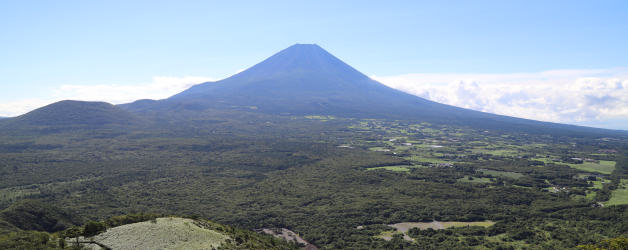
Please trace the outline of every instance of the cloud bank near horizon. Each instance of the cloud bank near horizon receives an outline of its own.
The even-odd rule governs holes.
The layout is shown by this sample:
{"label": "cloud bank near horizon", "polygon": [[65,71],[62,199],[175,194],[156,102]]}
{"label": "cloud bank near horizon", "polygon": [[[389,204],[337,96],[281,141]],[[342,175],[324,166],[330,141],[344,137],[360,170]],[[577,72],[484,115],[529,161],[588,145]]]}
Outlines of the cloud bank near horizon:
{"label": "cloud bank near horizon", "polygon": [[[610,128],[628,129],[628,68],[623,68],[594,70],[558,70],[528,73],[492,74],[427,73],[390,76],[372,76],[372,78],[394,88],[434,101],[475,110],[536,120],[585,125]],[[211,77],[154,77],[151,82],[139,84],[62,85],[52,91],[49,98],[28,98],[0,103],[0,116],[16,116],[57,101],[64,100],[103,101],[115,104],[127,103],[140,99],[163,99],[180,92],[196,84],[218,80]]]}
{"label": "cloud bank near horizon", "polygon": [[605,126],[604,121],[628,120],[628,69],[622,68],[597,70],[558,70],[529,73],[495,74],[408,74],[393,76],[372,76],[372,78],[386,85],[433,101],[475,110],[511,116],[544,121],[575,124],[589,124],[601,127],[628,129],[628,124],[624,124]]}

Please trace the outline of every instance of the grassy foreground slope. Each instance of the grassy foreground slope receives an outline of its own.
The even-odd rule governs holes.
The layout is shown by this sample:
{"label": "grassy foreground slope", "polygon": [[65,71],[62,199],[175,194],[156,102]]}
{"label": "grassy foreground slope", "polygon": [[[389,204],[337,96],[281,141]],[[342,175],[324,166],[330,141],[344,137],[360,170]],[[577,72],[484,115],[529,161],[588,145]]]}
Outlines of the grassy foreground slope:
{"label": "grassy foreground slope", "polygon": [[[154,220],[124,225],[108,229],[107,231],[93,237],[93,240],[101,243],[113,249],[209,249],[216,248],[222,245],[228,239],[232,239],[228,235],[212,230],[206,228],[199,222],[191,219],[174,217],[167,217],[165,218],[158,218]],[[100,249],[100,247],[95,245],[89,245],[93,249]]]}
{"label": "grassy foreground slope", "polygon": [[103,221],[90,221],[81,226],[73,226],[63,231],[51,232],[28,230],[16,230],[8,232],[0,232],[0,249],[138,249],[299,249],[297,245],[275,238],[271,236],[202,219],[175,217],[156,214],[150,214],[138,213],[111,217]]}

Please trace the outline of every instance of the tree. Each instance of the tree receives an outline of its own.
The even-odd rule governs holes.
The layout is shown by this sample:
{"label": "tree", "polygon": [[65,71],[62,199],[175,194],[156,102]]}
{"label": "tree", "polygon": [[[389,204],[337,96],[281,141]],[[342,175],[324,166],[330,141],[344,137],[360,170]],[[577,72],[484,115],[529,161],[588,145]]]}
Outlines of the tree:
{"label": "tree", "polygon": [[85,237],[91,237],[96,235],[106,230],[106,226],[104,222],[103,222],[90,221],[85,224],[81,235]]}
{"label": "tree", "polygon": [[81,235],[82,231],[80,227],[78,227],[74,226],[65,230],[62,235],[63,235],[64,238],[75,238],[76,242],[75,243],[77,247],[79,244],[79,238]]}

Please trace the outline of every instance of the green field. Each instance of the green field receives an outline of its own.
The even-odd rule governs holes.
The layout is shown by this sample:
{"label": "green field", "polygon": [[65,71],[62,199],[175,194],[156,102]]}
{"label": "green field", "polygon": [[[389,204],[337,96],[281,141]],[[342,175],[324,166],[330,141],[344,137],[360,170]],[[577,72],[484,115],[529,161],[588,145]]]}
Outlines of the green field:
{"label": "green field", "polygon": [[523,177],[524,175],[520,173],[503,171],[489,170],[480,170],[482,173],[496,177],[503,177],[517,179]]}
{"label": "green field", "polygon": [[377,167],[367,168],[367,171],[383,169],[384,170],[386,170],[398,172],[408,172],[413,168],[424,168],[424,166],[406,165],[398,165],[394,166],[389,166]]}
{"label": "green field", "polygon": [[483,177],[473,177],[473,179],[471,180],[468,179],[468,176],[466,176],[457,180],[459,181],[457,182],[474,183],[490,183],[493,181],[489,178]]}
{"label": "green field", "polygon": [[619,205],[628,204],[628,179],[622,179],[620,184],[618,188],[617,189],[612,191],[611,198],[604,204],[609,205]]}
{"label": "green field", "polygon": [[404,159],[417,162],[440,163],[448,163],[452,162],[444,159],[432,158],[415,155],[411,155],[413,156],[408,156],[404,157]]}
{"label": "green field", "polygon": [[586,191],[585,199],[586,198],[588,200],[592,200],[596,197],[597,193],[593,191]]}
{"label": "green field", "polygon": [[595,181],[592,181],[593,185],[593,188],[598,189],[602,189],[603,187],[603,183],[604,183],[608,180],[599,180]]}
{"label": "green field", "polygon": [[606,161],[602,160],[598,163],[589,162],[585,162],[581,164],[571,164],[563,163],[573,168],[578,169],[583,171],[600,173],[605,174],[611,174],[615,169],[616,162],[614,161]]}
{"label": "green field", "polygon": [[472,151],[472,152],[477,154],[478,153],[495,155],[496,156],[512,156],[517,155],[520,153],[519,152],[515,150],[505,149],[495,149],[479,148],[475,148],[470,150]]}
{"label": "green field", "polygon": [[567,165],[572,168],[584,171],[598,173],[607,174],[611,174],[615,169],[616,162],[612,161],[600,160],[599,163],[591,162],[585,162],[581,164],[576,164],[552,161],[550,158],[544,157],[540,157],[538,158],[531,158],[531,160],[541,161],[547,164],[550,163],[560,164]]}
{"label": "green field", "polygon": [[535,161],[540,161],[546,163],[544,164],[553,163],[555,162],[550,159],[552,158],[543,157],[539,157],[537,158],[530,158],[530,160]]}
{"label": "green field", "polygon": [[384,147],[372,147],[368,149],[371,151],[386,152],[387,152],[391,150]]}

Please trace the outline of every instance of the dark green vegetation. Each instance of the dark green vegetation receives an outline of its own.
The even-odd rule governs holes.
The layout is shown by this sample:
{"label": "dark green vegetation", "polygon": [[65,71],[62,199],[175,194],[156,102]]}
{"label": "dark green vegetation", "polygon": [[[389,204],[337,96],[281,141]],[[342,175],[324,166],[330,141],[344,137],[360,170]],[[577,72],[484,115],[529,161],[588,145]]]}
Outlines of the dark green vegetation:
{"label": "dark green vegetation", "polygon": [[[423,123],[414,125],[399,121],[344,119],[321,121],[295,116],[279,117],[253,113],[242,114],[241,119],[234,120],[210,113],[211,121],[197,122],[206,125],[148,130],[133,130],[111,134],[109,130],[74,131],[45,135],[4,137],[0,162],[3,179],[0,188],[0,204],[9,209],[22,199],[36,200],[53,207],[73,211],[73,218],[100,220],[114,215],[143,212],[196,216],[251,229],[284,227],[295,231],[317,246],[332,248],[374,247],[379,248],[411,247],[414,243],[398,238],[385,241],[375,236],[392,229],[384,225],[400,222],[441,221],[495,221],[496,225],[486,228],[460,228],[437,230],[430,234],[415,230],[408,234],[419,242],[437,247],[464,246],[527,246],[570,247],[597,242],[607,237],[616,237],[628,231],[628,205],[596,207],[610,199],[626,176],[625,141],[606,138],[576,138],[498,133]],[[548,156],[568,159],[576,156],[617,162],[614,174],[606,175],[580,170],[560,161],[545,163],[533,158]],[[416,166],[400,172],[374,168],[387,166]],[[372,147],[390,148],[387,152],[371,151]],[[30,227],[26,229],[55,231],[44,227]],[[40,221],[34,217],[13,216],[21,219]],[[10,225],[28,225],[28,221]]]}
{"label": "dark green vegetation", "polygon": [[0,232],[6,232],[23,230],[28,231],[42,231],[53,232],[62,230],[81,222],[68,211],[60,209],[56,207],[38,201],[28,200],[21,200],[14,203],[10,206],[0,211]]}
{"label": "dark green vegetation", "polygon": [[[359,94],[360,86],[376,83],[354,80],[359,74],[324,55],[302,52],[310,58],[324,58],[326,65],[317,60],[304,62],[290,53],[230,80],[205,84],[167,100],[159,101],[146,100],[119,107],[100,107],[85,124],[68,129],[58,123],[34,123],[43,115],[34,113],[0,122],[0,207],[10,211],[26,200],[72,213],[69,218],[62,212],[52,214],[64,225],[104,220],[113,216],[139,212],[193,216],[249,229],[286,228],[299,233],[304,239],[322,248],[381,249],[420,248],[456,249],[465,248],[568,248],[584,244],[596,244],[607,238],[625,236],[628,231],[628,207],[624,191],[628,177],[628,136],[623,132],[537,122],[467,111],[404,95],[386,102],[373,96],[378,92]],[[488,227],[460,227],[436,230],[409,229],[406,240],[401,234],[394,234],[389,242],[379,235],[395,230],[387,225],[403,222],[430,222],[435,220],[454,222],[496,222]],[[23,230],[57,231],[62,227],[26,227],[21,225],[39,225],[37,217],[19,216],[23,222],[0,221],[5,229],[37,242],[41,235]],[[334,77],[316,79],[329,85],[319,89],[315,86],[286,86],[311,76],[311,67]],[[56,114],[49,119],[69,113],[78,115],[61,118],[82,120],[87,114],[79,108],[64,112],[47,108],[45,114]],[[257,91],[262,99],[255,99],[250,88],[259,85],[276,87]],[[242,99],[225,99],[229,94],[244,93]],[[329,90],[334,98],[316,99]],[[381,92],[392,99],[397,92],[387,90]],[[106,120],[93,126],[89,123],[93,118]],[[277,77],[293,80],[284,82],[269,81]],[[121,121],[112,113],[130,115]],[[302,94],[287,100],[289,93]],[[382,106],[367,106],[380,100]],[[91,103],[68,103],[74,105],[95,105]],[[38,129],[23,129],[34,124]],[[343,97],[338,91],[352,93]],[[212,86],[227,83],[234,86]],[[283,88],[295,88],[284,93]]]}
{"label": "dark green vegetation", "polygon": [[628,238],[626,237],[619,237],[617,238],[607,239],[600,242],[596,244],[590,244],[578,246],[580,249],[593,250],[619,250],[628,249]]}

